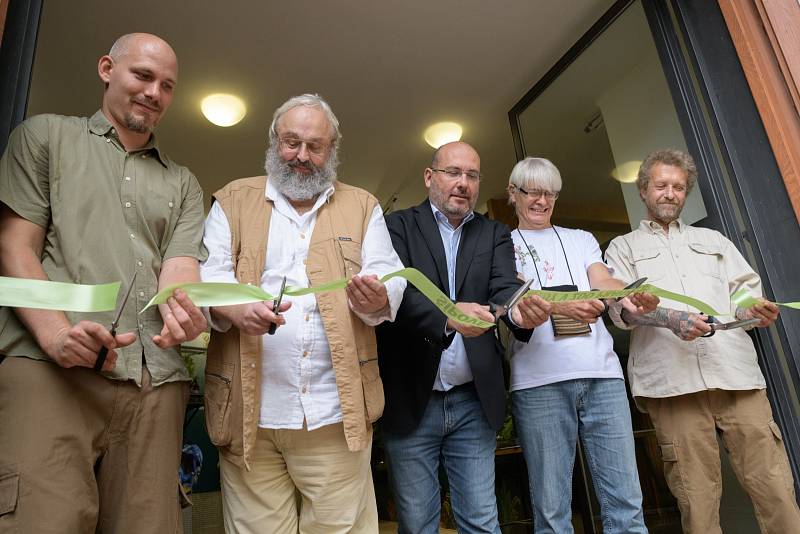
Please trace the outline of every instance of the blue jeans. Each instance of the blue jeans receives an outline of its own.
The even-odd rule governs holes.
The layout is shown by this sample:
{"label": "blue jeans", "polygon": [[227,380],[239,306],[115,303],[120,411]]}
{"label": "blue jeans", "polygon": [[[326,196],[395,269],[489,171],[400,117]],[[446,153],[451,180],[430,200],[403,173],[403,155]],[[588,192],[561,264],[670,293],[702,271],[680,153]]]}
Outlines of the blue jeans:
{"label": "blue jeans", "polygon": [[438,472],[440,458],[448,478],[451,502],[459,533],[485,533],[500,534],[495,493],[495,471],[494,456],[497,436],[488,423],[474,387],[469,384],[454,388],[447,393],[433,391],[419,426],[411,433],[406,435],[384,433],[383,440],[391,475],[392,487],[398,512],[399,534],[438,534],[441,502]]}
{"label": "blue jeans", "polygon": [[512,395],[514,421],[528,469],[531,498],[534,509],[534,533],[573,533],[571,518],[572,477],[577,440],[581,439],[601,510],[604,533],[646,533],[642,509],[642,496],[638,476],[629,407],[624,382],[620,379],[576,379],[515,391]]}

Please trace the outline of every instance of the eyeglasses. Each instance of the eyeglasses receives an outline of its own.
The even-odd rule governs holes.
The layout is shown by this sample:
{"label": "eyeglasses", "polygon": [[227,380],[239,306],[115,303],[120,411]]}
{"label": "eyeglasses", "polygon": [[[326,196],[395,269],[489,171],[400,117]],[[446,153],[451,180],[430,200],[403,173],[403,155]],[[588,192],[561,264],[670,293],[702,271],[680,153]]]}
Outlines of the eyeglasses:
{"label": "eyeglasses", "polygon": [[432,171],[444,173],[448,179],[453,180],[457,180],[464,174],[470,182],[479,182],[483,176],[478,171],[472,170],[466,171],[456,167],[447,167],[449,168],[443,169],[430,168]]}
{"label": "eyeglasses", "polygon": [[539,190],[537,189],[528,191],[519,186],[515,186],[516,190],[532,199],[537,199],[543,196],[548,200],[557,199],[559,195],[559,192],[555,192],[544,190]]}
{"label": "eyeglasses", "polygon": [[280,137],[279,140],[281,148],[288,152],[299,152],[303,144],[305,144],[307,151],[314,156],[321,156],[328,148],[330,143],[325,143],[313,141],[307,141],[292,137]]}

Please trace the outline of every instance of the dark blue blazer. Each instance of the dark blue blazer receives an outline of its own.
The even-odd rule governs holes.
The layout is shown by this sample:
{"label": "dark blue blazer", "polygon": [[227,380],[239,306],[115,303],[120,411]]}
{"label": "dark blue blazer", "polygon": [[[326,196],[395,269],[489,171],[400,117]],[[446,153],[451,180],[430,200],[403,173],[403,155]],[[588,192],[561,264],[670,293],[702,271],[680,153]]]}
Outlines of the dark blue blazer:
{"label": "dark blue blazer", "polygon": [[[380,373],[384,385],[386,404],[381,424],[389,432],[405,434],[415,429],[419,423],[429,400],[443,349],[448,347],[455,334],[445,336],[446,316],[412,285],[408,284],[394,323],[385,322],[377,328]],[[463,226],[456,263],[456,302],[505,303],[522,283],[517,277],[512,242],[507,226],[477,214]],[[450,295],[444,246],[429,201],[425,200],[421,205],[386,215],[386,222],[394,246],[404,266],[417,268],[446,294]],[[463,339],[475,386],[487,420],[493,428],[500,429],[505,416],[506,393],[503,369],[503,350],[492,329],[477,337]],[[533,332],[510,326],[517,340],[527,342]]]}

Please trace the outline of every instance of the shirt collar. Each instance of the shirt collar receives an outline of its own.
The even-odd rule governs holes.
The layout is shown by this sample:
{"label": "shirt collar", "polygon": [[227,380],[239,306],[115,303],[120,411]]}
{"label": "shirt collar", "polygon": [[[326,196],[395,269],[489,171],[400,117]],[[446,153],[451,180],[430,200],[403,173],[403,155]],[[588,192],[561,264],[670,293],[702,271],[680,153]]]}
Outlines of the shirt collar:
{"label": "shirt collar", "polygon": [[470,211],[467,215],[455,229],[450,222],[450,221],[444,213],[442,213],[429,199],[428,203],[430,204],[433,211],[433,217],[440,223],[444,223],[448,226],[454,230],[457,230],[466,224],[474,218],[475,218],[475,211]]}
{"label": "shirt collar", "polygon": [[[664,233],[663,229],[660,223],[648,219],[644,219],[640,221],[639,229],[650,234]],[[670,223],[669,226],[670,231],[675,230],[679,233],[683,233],[685,225],[682,220],[679,218]]]}
{"label": "shirt collar", "polygon": [[[90,118],[88,123],[90,132],[99,136],[108,136],[112,137],[119,142],[119,138],[115,128],[106,117],[102,110],[99,110]],[[154,152],[158,160],[164,167],[168,167],[165,156],[162,153],[157,140],[155,134],[151,134],[150,141],[143,147],[133,152]]]}

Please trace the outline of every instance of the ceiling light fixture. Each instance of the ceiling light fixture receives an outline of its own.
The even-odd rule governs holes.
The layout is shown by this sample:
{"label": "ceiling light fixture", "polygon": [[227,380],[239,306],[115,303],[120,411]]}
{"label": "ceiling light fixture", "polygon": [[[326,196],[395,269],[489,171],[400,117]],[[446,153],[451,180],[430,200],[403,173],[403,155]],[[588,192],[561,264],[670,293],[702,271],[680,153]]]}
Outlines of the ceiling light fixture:
{"label": "ceiling light fixture", "polygon": [[234,95],[218,93],[210,95],[204,98],[201,103],[201,109],[204,116],[212,123],[218,126],[225,127],[233,126],[241,121],[244,117],[246,113],[246,107],[244,101]]}
{"label": "ceiling light fixture", "polygon": [[462,127],[458,124],[454,122],[439,122],[428,127],[424,133],[424,139],[430,146],[436,149],[447,143],[460,140],[462,133]]}
{"label": "ceiling light fixture", "polygon": [[623,183],[634,183],[637,178],[639,168],[643,161],[634,161],[636,160],[623,163],[611,171],[611,176],[616,180]]}

